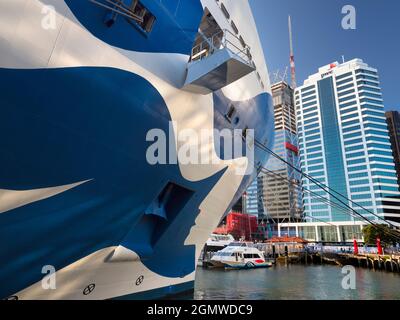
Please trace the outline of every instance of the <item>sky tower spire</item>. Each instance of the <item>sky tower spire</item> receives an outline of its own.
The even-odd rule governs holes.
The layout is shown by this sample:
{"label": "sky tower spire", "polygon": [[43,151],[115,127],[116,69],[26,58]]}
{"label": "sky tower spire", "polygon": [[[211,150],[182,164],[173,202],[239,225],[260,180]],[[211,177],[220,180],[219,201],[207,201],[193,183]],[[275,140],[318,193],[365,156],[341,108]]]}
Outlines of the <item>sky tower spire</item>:
{"label": "sky tower spire", "polygon": [[296,82],[295,65],[294,54],[293,46],[292,29],[291,17],[289,14],[288,21],[289,31],[290,49],[290,59],[291,77],[291,86],[294,90],[295,89],[297,85]]}

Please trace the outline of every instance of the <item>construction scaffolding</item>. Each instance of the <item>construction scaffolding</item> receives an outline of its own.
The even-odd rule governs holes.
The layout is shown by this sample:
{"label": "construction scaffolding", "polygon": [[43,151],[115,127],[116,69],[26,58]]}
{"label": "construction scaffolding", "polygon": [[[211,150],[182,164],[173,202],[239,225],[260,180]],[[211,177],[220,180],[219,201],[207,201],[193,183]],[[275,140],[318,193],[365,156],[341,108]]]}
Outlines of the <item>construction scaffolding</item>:
{"label": "construction scaffolding", "polygon": [[[262,173],[258,178],[259,202],[259,207],[264,209],[264,217],[269,223],[297,222],[302,219],[303,209],[301,188],[298,187],[301,182],[300,174],[288,165],[271,157],[266,167],[273,173],[271,174]],[[298,141],[296,123],[295,109],[293,101],[293,90],[284,80],[272,85],[272,91],[275,115],[275,144],[274,151],[295,167],[300,168],[300,158],[298,152]],[[279,177],[283,177],[292,183],[283,184]]]}

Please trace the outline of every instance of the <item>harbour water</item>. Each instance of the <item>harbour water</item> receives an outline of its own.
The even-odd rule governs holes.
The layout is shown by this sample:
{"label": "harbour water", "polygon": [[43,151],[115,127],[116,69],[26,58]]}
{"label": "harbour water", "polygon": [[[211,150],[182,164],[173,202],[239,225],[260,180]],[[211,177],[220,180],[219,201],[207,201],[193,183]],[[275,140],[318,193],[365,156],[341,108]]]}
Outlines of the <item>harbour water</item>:
{"label": "harbour water", "polygon": [[300,299],[307,300],[375,300],[400,299],[400,274],[356,268],[356,290],[346,290],[342,288],[342,282],[344,275],[340,267],[327,265],[314,265],[310,266],[298,265],[276,265],[271,268],[263,269],[241,270],[206,269],[198,268],[196,278],[194,299],[198,300],[231,299],[270,300],[296,300]]}

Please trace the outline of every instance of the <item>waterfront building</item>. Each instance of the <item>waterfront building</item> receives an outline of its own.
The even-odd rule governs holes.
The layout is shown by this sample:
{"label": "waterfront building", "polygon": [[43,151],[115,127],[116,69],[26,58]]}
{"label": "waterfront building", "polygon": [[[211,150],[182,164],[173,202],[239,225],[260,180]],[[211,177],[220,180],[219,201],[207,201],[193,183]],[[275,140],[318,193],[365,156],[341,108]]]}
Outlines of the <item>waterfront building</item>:
{"label": "waterfront building", "polygon": [[253,240],[258,238],[258,226],[257,217],[253,215],[245,214],[240,212],[236,212],[232,210],[222,221],[219,227],[215,229],[213,233],[217,234],[232,235],[236,240],[243,239],[249,240]]}
{"label": "waterfront building", "polygon": [[279,237],[286,236],[296,236],[311,242],[338,243],[346,242],[351,243],[355,240],[362,243],[364,241],[362,229],[368,223],[361,221],[355,221],[350,223],[347,221],[332,222],[328,223],[320,221],[315,222],[284,223],[278,225],[278,231],[277,233]]}
{"label": "waterfront building", "polygon": [[[378,71],[359,59],[355,59],[342,64],[334,63],[321,67],[317,73],[310,76],[305,80],[303,85],[295,90],[295,100],[302,171],[344,196],[343,201],[363,216],[374,221],[389,221],[400,226],[400,194],[385,115]],[[304,193],[304,214],[307,222],[347,222],[348,231],[353,230],[354,224],[362,219],[349,212],[345,212],[336,205],[329,205],[327,201],[338,203],[335,199],[306,178],[303,178],[303,186],[314,193]],[[325,224],[326,229],[333,227]]]}
{"label": "waterfront building", "polygon": [[390,140],[392,148],[395,165],[398,181],[400,184],[400,113],[397,111],[389,111],[385,113],[385,114],[389,132]]}
{"label": "waterfront building", "polygon": [[293,100],[293,89],[285,82],[279,82],[272,85],[271,89],[273,98],[275,125],[275,143],[273,151],[290,164],[290,165],[274,157],[270,157],[266,167],[270,172],[263,173],[257,179],[259,196],[258,199],[259,216],[264,218],[273,224],[281,222],[293,222],[301,220],[302,212],[301,175],[290,166],[300,167],[296,123],[296,117]]}

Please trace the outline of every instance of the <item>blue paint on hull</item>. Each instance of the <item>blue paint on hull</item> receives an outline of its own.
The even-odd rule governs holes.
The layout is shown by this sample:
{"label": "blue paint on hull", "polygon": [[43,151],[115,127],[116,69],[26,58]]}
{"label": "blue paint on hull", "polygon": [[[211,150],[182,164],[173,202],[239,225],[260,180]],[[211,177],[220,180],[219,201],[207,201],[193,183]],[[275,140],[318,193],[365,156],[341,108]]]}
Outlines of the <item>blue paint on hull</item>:
{"label": "blue paint on hull", "polygon": [[[139,31],[134,26],[135,22],[129,22],[124,17],[119,16],[112,27],[107,27],[104,22],[104,18],[110,11],[94,4],[88,1],[64,0],[75,16],[84,27],[96,37],[110,45],[127,50],[145,52],[152,52],[175,53],[190,55],[193,43],[198,32],[198,28],[204,11],[200,0],[183,0],[185,1],[173,0],[164,1],[156,0],[142,0],[140,1],[156,18],[152,31],[148,34]],[[131,0],[124,0],[125,4],[130,5]]]}
{"label": "blue paint on hull", "polygon": [[[43,276],[40,271],[44,265],[53,265],[58,270],[100,249],[121,244],[137,252],[143,258],[143,263],[151,270],[165,277],[184,277],[195,270],[195,246],[184,246],[184,241],[193,225],[201,203],[221,177],[224,171],[200,182],[189,182],[182,177],[177,165],[150,166],[146,161],[145,151],[151,143],[146,142],[145,136],[150,129],[158,128],[168,132],[168,123],[171,119],[163,98],[149,82],[135,74],[112,68],[83,67],[79,68],[33,70],[0,69],[0,137],[0,169],[0,189],[25,190],[58,186],[91,179],[86,183],[56,196],[29,204],[0,214],[0,276],[0,297],[7,297],[40,280]],[[171,221],[163,221],[153,215],[150,222],[144,212],[170,181],[188,191],[188,195],[183,206]],[[263,127],[271,111],[270,97],[266,96],[255,99],[252,111],[256,132],[260,139],[269,134],[271,127]],[[215,98],[215,124],[218,129],[226,128],[227,124],[223,116],[230,104],[219,92]],[[253,177],[248,176],[232,202],[236,201]],[[143,225],[149,226],[153,236],[137,237],[143,229]],[[244,118],[246,105],[253,104],[253,100],[246,103],[236,103]],[[259,161],[266,161],[265,154],[257,156]]]}
{"label": "blue paint on hull", "polygon": [[[177,165],[150,166],[146,161],[145,151],[150,144],[144,137],[150,129],[157,128],[168,131],[169,114],[163,99],[148,82],[136,75],[116,69],[102,68],[73,68],[45,70],[0,70],[0,86],[4,89],[1,95],[0,124],[0,136],[1,164],[0,189],[25,190],[55,186],[91,179],[91,181],[56,196],[0,214],[0,243],[7,244],[0,247],[0,262],[2,266],[0,274],[0,296],[4,297],[16,292],[41,279],[41,268],[45,265],[53,265],[58,270],[100,249],[124,243],[126,247],[140,251],[136,243],[131,243],[127,234],[134,233],[147,207],[157,196],[169,181],[193,191],[193,195],[174,221],[152,246],[154,256],[145,258],[143,263],[154,272],[167,277],[181,277],[193,272],[195,265],[195,246],[184,246],[184,241],[193,225],[200,204],[224,172],[197,183],[189,182],[182,177]],[[155,226],[162,229],[162,222],[155,220]],[[125,94],[133,90],[141,95]],[[176,250],[170,251],[165,248],[166,244]],[[22,96],[17,88],[25,88]]]}
{"label": "blue paint on hull", "polygon": [[168,286],[142,292],[131,294],[113,298],[113,300],[148,300],[163,299],[167,299],[179,295],[183,295],[187,297],[193,296],[195,281],[189,281],[181,284]]}

